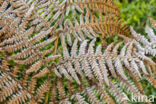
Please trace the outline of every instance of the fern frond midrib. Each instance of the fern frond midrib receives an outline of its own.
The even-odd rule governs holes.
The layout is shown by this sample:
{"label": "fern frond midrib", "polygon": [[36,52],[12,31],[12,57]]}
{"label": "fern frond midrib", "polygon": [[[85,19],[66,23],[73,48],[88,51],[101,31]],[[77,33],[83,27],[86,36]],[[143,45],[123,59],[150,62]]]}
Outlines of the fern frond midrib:
{"label": "fern frond midrib", "polygon": [[117,59],[117,57],[123,59],[131,60],[135,60],[139,58],[137,58],[133,57],[135,58],[128,56],[122,56],[115,54],[111,54],[110,52],[109,56],[100,55],[102,56],[98,55],[95,55],[91,56],[87,55],[83,55],[74,57],[70,57],[69,59],[62,61],[64,62],[58,62],[60,63],[53,66],[53,67],[57,68],[61,65],[64,65],[69,62],[74,62],[75,60],[79,60],[80,61],[86,58],[93,57],[97,59],[99,58],[103,58],[105,60],[112,58],[114,61],[116,57]]}

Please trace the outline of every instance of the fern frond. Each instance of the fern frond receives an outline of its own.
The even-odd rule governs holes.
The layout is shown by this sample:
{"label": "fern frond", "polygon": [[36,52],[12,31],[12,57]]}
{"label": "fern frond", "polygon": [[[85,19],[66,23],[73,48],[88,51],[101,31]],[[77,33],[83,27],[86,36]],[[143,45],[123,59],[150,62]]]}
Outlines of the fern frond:
{"label": "fern frond", "polygon": [[[29,99],[33,99],[32,94],[31,96],[31,92],[30,94],[29,91],[20,84],[22,83],[20,83],[15,79],[14,79],[12,75],[7,72],[0,70],[1,74],[0,77],[1,81],[0,85],[1,84],[0,86],[3,86],[0,88],[1,90],[0,98],[1,96],[0,102],[1,102],[5,103],[3,102],[10,103],[15,103],[20,104],[18,103],[26,102],[28,98]],[[7,97],[10,96],[9,98]]]}
{"label": "fern frond", "polygon": [[114,1],[108,0],[109,1],[104,0],[100,0],[96,1],[98,0],[86,1],[80,0],[82,1],[76,1],[76,4],[78,4],[82,7],[85,7],[85,9],[90,10],[96,12],[94,11],[99,11],[101,13],[105,13],[108,14],[106,13],[115,14],[116,16],[120,16],[120,12],[118,8],[113,2]]}
{"label": "fern frond", "polygon": [[[113,4],[112,0],[43,0],[3,0],[0,4],[0,92],[0,103],[9,104],[11,103],[16,104],[37,104],[42,103],[59,104],[70,104],[74,103],[83,104],[95,103],[98,104],[107,103],[114,104],[114,102],[127,104],[128,103],[127,99],[122,99],[128,96],[124,93],[128,91],[134,93],[137,97],[144,95],[144,92],[140,80],[144,77],[156,88],[155,74],[156,76],[156,63],[154,59],[156,52],[156,37],[153,30],[147,25],[145,30],[149,39],[144,36],[137,33],[131,27],[131,31],[133,38],[129,37],[129,27],[123,24],[120,18],[120,10]],[[116,34],[125,41],[121,42],[113,42],[104,48],[101,39],[104,43],[104,37],[107,35],[111,36]]]}
{"label": "fern frond", "polygon": [[77,102],[77,104],[88,104],[85,100],[85,98],[78,93],[78,94],[75,95],[75,99]]}
{"label": "fern frond", "polygon": [[99,85],[98,88],[99,92],[101,95],[101,99],[104,99],[106,103],[107,102],[109,104],[115,104],[115,102],[111,96],[105,91],[106,89],[104,85]]}
{"label": "fern frond", "polygon": [[50,80],[47,81],[43,83],[45,84],[43,84],[37,89],[37,93],[35,97],[35,100],[36,98],[38,102],[42,102],[42,100],[44,97],[44,92],[45,94],[48,90],[49,91],[50,82],[49,84]]}
{"label": "fern frond", "polygon": [[110,89],[112,94],[115,96],[117,102],[120,103],[127,104],[128,103],[127,99],[122,99],[128,96],[123,92],[121,90],[115,83],[111,83]]}
{"label": "fern frond", "polygon": [[95,95],[95,91],[94,93],[93,88],[88,88],[87,86],[85,93],[86,95],[87,93],[88,99],[89,101],[96,104],[97,103],[98,104],[102,104],[97,98]]}
{"label": "fern frond", "polygon": [[[124,80],[127,80],[127,77],[125,73],[126,70],[124,70],[123,65],[125,65],[127,69],[127,70],[134,71],[137,75],[137,76],[141,78],[141,73],[143,73],[148,74],[148,70],[145,69],[145,65],[147,67],[149,64],[142,58],[141,58],[134,54],[138,52],[134,52],[133,48],[136,48],[137,50],[137,47],[135,47],[134,42],[136,42],[137,41],[133,41],[131,42],[126,44],[122,49],[120,54],[116,53],[118,52],[119,45],[120,47],[122,43],[120,43],[116,44],[114,48],[113,48],[113,44],[109,45],[108,47],[103,54],[101,52],[101,55],[96,53],[101,51],[98,45],[97,52],[95,53],[93,48],[95,40],[93,40],[89,45],[87,52],[86,51],[87,44],[86,42],[88,41],[84,41],[80,47],[79,52],[81,52],[80,55],[74,55],[78,57],[72,58],[74,57],[69,56],[69,53],[66,47],[65,43],[63,43],[64,50],[64,62],[61,63],[66,64],[70,62],[68,61],[72,61],[71,65],[72,64],[73,64],[76,59],[77,64],[78,63],[78,61],[80,65],[81,63],[81,67],[86,74],[85,75],[87,76],[92,75],[90,76],[95,76],[102,84],[104,79],[108,86],[109,85],[108,74],[107,72],[112,70],[116,70],[114,72],[115,74],[119,74]],[[77,53],[76,50],[72,50],[73,54]],[[103,63],[101,62],[100,64],[101,59],[103,59]],[[105,67],[108,66],[110,70],[109,70]],[[150,61],[154,64],[153,65],[155,64],[152,60]],[[75,43],[73,47],[76,47],[75,45]],[[82,50],[81,46],[82,48],[83,46],[83,52]],[[142,70],[138,69],[141,68]],[[85,66],[88,65],[88,67]],[[130,44],[129,46],[127,45]],[[73,78],[75,79],[74,76]],[[76,48],[72,48],[74,49]],[[112,47],[113,49],[111,49]],[[127,51],[126,49],[127,47]],[[111,62],[111,66],[110,64]],[[144,66],[143,64],[144,62]],[[75,68],[74,70],[76,70]],[[154,68],[153,70],[155,70]],[[105,69],[105,73],[104,71]],[[116,77],[115,75],[114,77]],[[100,63],[97,63],[98,62]],[[87,69],[88,68],[90,69]],[[100,69],[101,68],[103,69]]]}
{"label": "fern frond", "polygon": [[132,27],[131,28],[132,35],[136,38],[136,40],[140,42],[140,43],[144,45],[144,47],[145,47],[147,48],[143,48],[145,49],[143,50],[145,54],[149,54],[155,56],[156,55],[155,51],[156,52],[155,48],[154,50],[155,46],[155,41],[154,43],[156,36],[154,34],[152,29],[150,28],[148,27],[150,26],[146,26],[146,32],[148,36],[149,37],[151,42],[148,41],[145,37],[141,35],[136,33]]}

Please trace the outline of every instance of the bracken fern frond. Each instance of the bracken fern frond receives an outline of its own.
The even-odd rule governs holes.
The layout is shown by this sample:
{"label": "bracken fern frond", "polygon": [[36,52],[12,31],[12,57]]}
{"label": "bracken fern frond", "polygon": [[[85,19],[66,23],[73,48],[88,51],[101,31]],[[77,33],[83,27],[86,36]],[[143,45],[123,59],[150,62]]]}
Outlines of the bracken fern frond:
{"label": "bracken fern frond", "polygon": [[[106,103],[110,104],[121,103],[126,104],[129,102],[127,98],[129,93],[133,93],[137,99],[145,94],[144,90],[140,81],[145,78],[156,88],[155,74],[156,76],[156,63],[155,59],[156,55],[156,36],[154,33],[153,29],[146,25],[145,30],[148,36],[148,38],[135,32],[133,28],[123,24],[120,18],[120,12],[117,6],[110,0],[0,0],[0,103],[5,104],[58,104],[69,104],[73,103],[84,104],[99,104]],[[106,41],[104,40],[105,36],[112,36],[117,35],[121,41],[119,42],[113,42],[107,46],[105,45]],[[154,28],[155,26],[154,20],[150,18]],[[146,103],[146,98],[142,100]]]}

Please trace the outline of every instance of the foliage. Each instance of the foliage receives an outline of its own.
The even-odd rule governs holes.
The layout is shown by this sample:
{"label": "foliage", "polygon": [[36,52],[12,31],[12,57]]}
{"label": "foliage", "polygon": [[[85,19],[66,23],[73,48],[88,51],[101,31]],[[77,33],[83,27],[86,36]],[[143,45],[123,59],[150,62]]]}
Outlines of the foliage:
{"label": "foliage", "polygon": [[[133,28],[126,25],[123,22],[120,18],[120,12],[117,6],[110,0],[43,0],[1,0],[0,5],[0,62],[0,103],[9,104],[59,104],[72,104],[70,103],[86,104],[90,103],[97,104],[107,103],[110,104],[121,103],[125,104],[129,103],[128,99],[122,99],[129,96],[132,93],[137,97],[148,94],[144,91],[144,82],[140,82],[145,78],[146,82],[152,85],[154,90],[156,86],[155,76],[156,74],[156,65],[155,61],[156,51],[156,37],[152,28],[146,25],[145,30],[147,36],[145,37],[137,33]],[[155,21],[151,19],[151,20],[155,28]],[[142,100],[146,103],[146,98]]]}
{"label": "foliage", "polygon": [[139,32],[143,32],[143,28],[148,21],[149,23],[148,19],[148,15],[149,16],[153,18],[156,19],[156,1],[154,0],[122,0],[118,1],[120,0],[115,0],[120,8],[121,12],[121,17],[125,22],[127,24],[131,25]]}

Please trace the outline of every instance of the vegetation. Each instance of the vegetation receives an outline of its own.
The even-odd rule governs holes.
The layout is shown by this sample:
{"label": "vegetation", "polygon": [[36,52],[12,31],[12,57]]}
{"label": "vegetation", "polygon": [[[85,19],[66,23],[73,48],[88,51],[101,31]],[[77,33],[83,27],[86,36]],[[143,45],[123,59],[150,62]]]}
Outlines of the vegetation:
{"label": "vegetation", "polygon": [[[146,1],[143,2],[139,1],[125,1],[121,3],[117,0],[117,4],[120,6],[121,12],[117,5],[111,0],[33,0],[0,0],[0,103],[5,104],[84,104],[101,104],[105,103],[112,104],[129,104],[136,103],[128,99],[133,95],[139,100],[141,96],[150,95],[155,96],[156,84],[155,78],[156,72],[156,36],[153,29],[147,24],[150,20],[154,29],[156,26],[156,22],[152,17],[155,15],[151,5],[155,4],[154,0],[149,1],[147,5],[140,8],[142,9],[136,7],[137,11],[129,12],[133,7],[134,10],[134,5],[141,2],[144,6]],[[155,102],[149,102],[144,96],[140,103],[146,103],[150,104]],[[137,33],[142,29],[146,32],[141,31],[142,35]],[[126,11],[125,7],[126,5],[130,7]],[[130,14],[135,15],[128,18]],[[147,10],[151,10],[148,15]],[[137,28],[139,26],[142,28]]]}
{"label": "vegetation", "polygon": [[155,19],[156,19],[156,1],[154,0],[122,0],[118,1],[120,0],[115,0],[117,4],[120,8],[121,12],[121,17],[125,22],[125,23],[130,25],[134,27],[135,27],[135,29],[139,32],[143,33],[144,27],[146,23],[149,23],[149,19],[148,18],[149,16]]}

